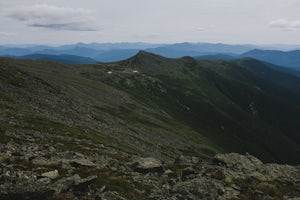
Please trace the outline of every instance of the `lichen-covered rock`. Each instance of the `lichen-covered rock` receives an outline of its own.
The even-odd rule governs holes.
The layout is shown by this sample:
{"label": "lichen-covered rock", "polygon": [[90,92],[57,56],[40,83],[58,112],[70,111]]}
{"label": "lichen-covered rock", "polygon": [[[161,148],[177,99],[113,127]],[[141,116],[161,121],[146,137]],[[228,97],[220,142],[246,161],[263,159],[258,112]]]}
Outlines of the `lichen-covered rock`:
{"label": "lichen-covered rock", "polygon": [[163,172],[163,168],[162,163],[160,160],[150,157],[146,157],[148,158],[138,158],[132,165],[133,170],[142,173],[155,173],[153,172],[161,173]]}
{"label": "lichen-covered rock", "polygon": [[58,170],[56,170],[47,172],[41,174],[42,177],[51,178],[49,179],[54,179],[58,177],[59,175]]}

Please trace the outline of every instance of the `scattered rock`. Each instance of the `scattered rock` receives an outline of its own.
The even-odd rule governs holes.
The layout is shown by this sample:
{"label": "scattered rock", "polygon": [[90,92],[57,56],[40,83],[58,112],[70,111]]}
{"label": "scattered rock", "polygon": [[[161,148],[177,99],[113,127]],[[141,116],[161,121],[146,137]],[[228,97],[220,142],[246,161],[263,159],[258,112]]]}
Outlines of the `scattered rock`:
{"label": "scattered rock", "polygon": [[87,159],[76,159],[68,161],[67,161],[71,166],[76,168],[83,167],[94,167],[96,166],[95,163],[94,163]]}
{"label": "scattered rock", "polygon": [[191,167],[186,167],[188,168],[184,168],[182,171],[181,175],[184,177],[186,177],[187,176],[195,173],[195,170]]}
{"label": "scattered rock", "polygon": [[[9,142],[0,146],[0,199],[4,200],[21,199],[19,200],[36,199],[108,199],[126,199],[114,190],[114,186],[121,187],[126,184],[126,188],[130,188],[130,194],[140,195],[147,199],[168,199],[172,200],[187,199],[191,200],[206,199],[274,199],[297,200],[300,196],[300,168],[296,166],[273,164],[264,164],[258,159],[250,155],[242,155],[234,153],[216,155],[211,162],[201,160],[196,157],[178,156],[174,164],[170,161],[165,167],[161,160],[151,157],[143,158],[121,152],[113,148],[98,145],[95,153],[92,145],[87,145],[86,151],[94,151],[87,155],[73,151],[62,151],[56,146],[34,143],[26,143],[22,144]],[[80,140],[75,143],[80,145]],[[33,141],[39,141],[38,137]],[[97,185],[101,182],[106,184]],[[163,170],[167,166],[171,167]]]}
{"label": "scattered rock", "polygon": [[150,157],[146,158],[140,158],[136,160],[136,161],[132,166],[133,170],[138,172],[141,173],[145,173],[143,174],[150,173],[155,173],[153,172],[161,173],[163,172],[163,168],[162,163],[160,160]]}
{"label": "scattered rock", "polygon": [[53,171],[46,172],[40,175],[43,177],[44,177],[52,179],[56,179],[59,175],[58,170],[55,170]]}
{"label": "scattered rock", "polygon": [[82,191],[86,191],[87,188],[88,190],[88,186],[97,180],[98,177],[94,175],[95,176],[89,176],[89,177],[77,180],[75,184],[72,186],[74,189],[74,190],[82,192]]}
{"label": "scattered rock", "polygon": [[52,195],[55,191],[51,188],[46,185],[38,183],[35,175],[30,172],[24,172],[20,170],[9,168],[0,168],[0,178],[1,182],[0,187],[0,199],[3,200],[9,200],[16,199],[20,200],[39,199],[47,198]]}
{"label": "scattered rock", "polygon": [[106,190],[106,186],[105,185],[102,187],[101,188],[99,191],[101,193],[102,193]]}
{"label": "scattered rock", "polygon": [[168,170],[165,170],[164,174],[168,175],[166,176],[172,176],[176,174],[170,169],[166,169]]}
{"label": "scattered rock", "polygon": [[35,165],[46,166],[55,166],[60,165],[60,162],[58,160],[48,159],[44,157],[35,157],[31,159],[30,158],[31,162]]}
{"label": "scattered rock", "polygon": [[258,159],[255,157],[250,155],[246,155],[246,156],[235,153],[230,153],[228,154],[217,154],[213,159],[213,163],[216,164],[221,165],[225,165],[226,167],[233,168],[240,170],[253,171],[260,167],[263,163]]}
{"label": "scattered rock", "polygon": [[77,174],[67,177],[62,178],[55,182],[52,186],[58,194],[59,193],[67,191],[73,187],[71,186],[73,186],[79,182],[80,182],[80,178],[81,179],[79,175]]}
{"label": "scattered rock", "polygon": [[97,198],[97,199],[102,200],[126,200],[126,198],[122,197],[118,192],[112,191],[108,191],[103,193],[98,195]]}

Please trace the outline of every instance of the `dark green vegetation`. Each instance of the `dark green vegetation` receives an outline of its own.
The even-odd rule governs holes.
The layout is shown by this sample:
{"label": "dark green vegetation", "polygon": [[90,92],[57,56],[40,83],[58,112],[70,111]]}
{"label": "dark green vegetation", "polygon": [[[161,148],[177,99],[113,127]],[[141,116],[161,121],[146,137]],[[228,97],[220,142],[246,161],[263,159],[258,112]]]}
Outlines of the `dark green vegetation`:
{"label": "dark green vegetation", "polygon": [[198,156],[204,159],[209,158],[217,152],[248,152],[266,161],[272,161],[295,164],[300,162],[300,126],[299,122],[300,116],[300,79],[277,71],[260,62],[250,59],[245,59],[233,62],[223,61],[197,61],[189,57],[177,59],[169,59],[144,52],[140,52],[135,56],[127,60],[115,63],[87,65],[69,65],[46,61],[18,60],[2,58],[0,62],[0,132],[11,131],[15,132],[30,131],[36,131],[59,135],[65,135],[87,139],[96,143],[101,143],[129,153],[138,154],[144,156],[154,156],[166,160],[182,155]]}

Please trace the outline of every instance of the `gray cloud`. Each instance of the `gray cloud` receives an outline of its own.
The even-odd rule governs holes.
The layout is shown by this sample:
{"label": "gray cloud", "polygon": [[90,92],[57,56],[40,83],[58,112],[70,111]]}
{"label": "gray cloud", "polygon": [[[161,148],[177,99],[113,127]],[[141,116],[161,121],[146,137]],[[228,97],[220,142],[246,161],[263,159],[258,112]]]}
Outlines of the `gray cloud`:
{"label": "gray cloud", "polygon": [[97,31],[98,27],[95,24],[95,17],[93,12],[89,10],[85,9],[78,8],[62,7],[53,6],[45,4],[39,4],[31,6],[21,6],[12,8],[8,10],[7,16],[12,19],[23,22],[26,22],[29,27],[34,27],[58,30],[86,31]]}
{"label": "gray cloud", "polygon": [[202,31],[206,31],[207,29],[203,27],[200,27],[196,28],[196,30],[201,32]]}
{"label": "gray cloud", "polygon": [[278,20],[274,20],[269,23],[269,26],[273,28],[279,28],[285,30],[295,30],[300,29],[300,20],[288,21],[290,20],[280,19],[276,19]]}
{"label": "gray cloud", "polygon": [[27,26],[34,27],[45,28],[50,29],[59,30],[63,30],[80,31],[98,31],[98,29],[96,29],[89,27],[85,27],[80,24],[75,23],[63,24],[43,24],[33,23],[35,24],[30,24]]}
{"label": "gray cloud", "polygon": [[197,31],[201,32],[204,31],[212,30],[216,28],[216,26],[212,24],[204,27],[197,27],[196,30]]}
{"label": "gray cloud", "polygon": [[[1,31],[16,33],[21,37],[6,37],[2,34],[0,43],[47,43],[58,44],[82,42],[118,42],[123,41],[130,42],[145,41],[155,43],[194,42],[252,43],[287,43],[291,44],[300,43],[299,30],[296,20],[300,20],[300,14],[299,10],[300,0],[254,0],[250,1],[242,0],[154,0],[150,1],[138,0],[47,0],[0,0],[0,23]],[[285,19],[283,23],[275,19]]]}
{"label": "gray cloud", "polygon": [[17,33],[5,32],[0,32],[0,37],[9,37],[17,35],[15,34]]}

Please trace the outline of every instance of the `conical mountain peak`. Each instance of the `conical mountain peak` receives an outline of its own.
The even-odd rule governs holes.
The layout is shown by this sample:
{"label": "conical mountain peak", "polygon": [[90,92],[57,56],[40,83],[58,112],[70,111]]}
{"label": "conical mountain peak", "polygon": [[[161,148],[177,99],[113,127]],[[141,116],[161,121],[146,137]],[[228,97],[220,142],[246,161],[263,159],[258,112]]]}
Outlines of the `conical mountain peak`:
{"label": "conical mountain peak", "polygon": [[134,56],[133,56],[134,58],[143,59],[152,59],[159,58],[163,58],[163,57],[149,52],[142,50],[141,50]]}

